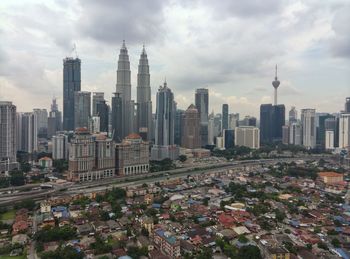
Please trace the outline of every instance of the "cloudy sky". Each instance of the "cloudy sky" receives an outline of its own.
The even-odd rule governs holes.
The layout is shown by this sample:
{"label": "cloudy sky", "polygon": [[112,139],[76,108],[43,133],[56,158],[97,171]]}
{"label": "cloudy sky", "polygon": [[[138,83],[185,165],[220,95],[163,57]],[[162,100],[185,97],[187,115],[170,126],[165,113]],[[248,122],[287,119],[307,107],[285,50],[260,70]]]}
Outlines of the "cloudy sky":
{"label": "cloudy sky", "polygon": [[222,103],[228,103],[232,112],[238,112],[243,116],[248,114],[258,116],[260,103],[272,103],[273,89],[271,82],[274,76],[274,65],[278,63],[280,84],[279,93],[279,103],[284,103],[288,109],[293,105],[299,109],[312,107],[321,112],[337,112],[343,108],[345,97],[350,95],[350,0],[323,1],[251,0],[196,0],[192,1],[178,0],[119,1],[115,0],[0,0],[0,100],[12,100],[20,111],[29,111],[34,108],[49,108],[52,97],[57,96],[62,110],[62,61],[64,57],[73,55],[72,46],[76,43],[78,55],[82,60],[82,91],[104,91],[109,100],[115,89],[117,59],[122,40],[126,41],[131,60],[133,96],[136,96],[136,80],[138,60],[143,45],[145,43],[150,65],[153,102],[158,87],[166,79],[180,108],[187,108],[194,100],[195,88],[206,87],[210,90],[210,109],[219,112]]}

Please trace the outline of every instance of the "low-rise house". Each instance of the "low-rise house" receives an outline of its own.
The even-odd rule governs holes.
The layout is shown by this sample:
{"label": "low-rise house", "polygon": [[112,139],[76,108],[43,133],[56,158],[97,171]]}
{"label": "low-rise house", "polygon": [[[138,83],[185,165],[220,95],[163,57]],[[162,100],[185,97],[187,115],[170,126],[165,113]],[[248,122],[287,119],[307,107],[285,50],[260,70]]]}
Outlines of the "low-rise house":
{"label": "low-rise house", "polygon": [[17,244],[26,245],[29,239],[29,237],[25,234],[18,234],[12,237],[12,244]]}
{"label": "low-rise house", "polygon": [[82,225],[77,225],[75,226],[77,230],[77,233],[80,235],[91,235],[89,234],[93,233],[93,229],[91,225],[88,223],[86,223]]}

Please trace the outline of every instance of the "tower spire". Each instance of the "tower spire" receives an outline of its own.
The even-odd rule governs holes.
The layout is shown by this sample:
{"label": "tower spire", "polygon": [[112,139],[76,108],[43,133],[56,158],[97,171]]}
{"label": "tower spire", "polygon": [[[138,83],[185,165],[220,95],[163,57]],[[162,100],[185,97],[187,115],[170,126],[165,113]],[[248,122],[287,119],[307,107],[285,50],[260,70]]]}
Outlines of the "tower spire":
{"label": "tower spire", "polygon": [[275,70],[275,79],[272,83],[272,84],[274,88],[274,105],[277,105],[277,90],[280,84],[280,81],[278,80],[277,73],[277,65],[276,63]]}

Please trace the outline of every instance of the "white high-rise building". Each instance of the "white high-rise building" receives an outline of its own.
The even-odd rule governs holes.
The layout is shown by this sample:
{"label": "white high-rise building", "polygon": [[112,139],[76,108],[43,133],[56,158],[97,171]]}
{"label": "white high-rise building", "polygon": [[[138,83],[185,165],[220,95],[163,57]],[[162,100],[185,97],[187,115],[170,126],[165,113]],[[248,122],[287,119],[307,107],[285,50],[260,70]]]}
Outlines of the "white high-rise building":
{"label": "white high-rise building", "polygon": [[144,46],[139,61],[137,79],[137,123],[136,128],[137,132],[142,133],[142,135],[146,134],[146,140],[150,141],[153,137],[152,116],[152,105],[151,96],[150,77],[148,60],[146,52]]}
{"label": "white high-rise building", "polygon": [[238,146],[245,146],[253,149],[257,149],[260,148],[260,132],[259,128],[251,126],[243,126],[239,127],[235,127],[235,145]]}
{"label": "white high-rise building", "polygon": [[7,172],[19,166],[16,160],[16,106],[11,103],[13,102],[0,101],[0,172]]}
{"label": "white high-rise building", "polygon": [[346,149],[350,149],[350,113],[343,113],[340,115],[339,122],[339,148]]}
{"label": "white high-rise building", "polygon": [[57,135],[52,137],[52,158],[55,159],[68,159],[68,136],[64,134],[59,134]]}
{"label": "white high-rise building", "polygon": [[48,113],[46,109],[33,109],[33,113],[36,115],[38,131],[38,134],[47,134],[48,122]]}
{"label": "white high-rise building", "polygon": [[315,148],[316,146],[316,110],[314,109],[302,109],[301,112],[302,131],[303,141],[303,145],[307,148]]}
{"label": "white high-rise building", "polygon": [[302,145],[302,128],[300,124],[296,122],[294,122],[290,124],[289,131],[289,144],[296,145]]}
{"label": "white high-rise building", "polygon": [[325,133],[325,148],[326,150],[330,150],[334,149],[334,131],[332,130],[326,130]]}

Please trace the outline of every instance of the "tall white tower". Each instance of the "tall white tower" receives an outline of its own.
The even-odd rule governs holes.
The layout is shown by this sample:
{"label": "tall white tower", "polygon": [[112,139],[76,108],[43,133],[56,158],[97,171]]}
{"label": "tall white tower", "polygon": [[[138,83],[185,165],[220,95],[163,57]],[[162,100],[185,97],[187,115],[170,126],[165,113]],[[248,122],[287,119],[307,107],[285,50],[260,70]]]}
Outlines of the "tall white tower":
{"label": "tall white tower", "polygon": [[274,105],[277,105],[277,90],[280,84],[280,82],[277,77],[277,65],[276,63],[275,72],[275,79],[272,83],[272,84],[274,88]]}

